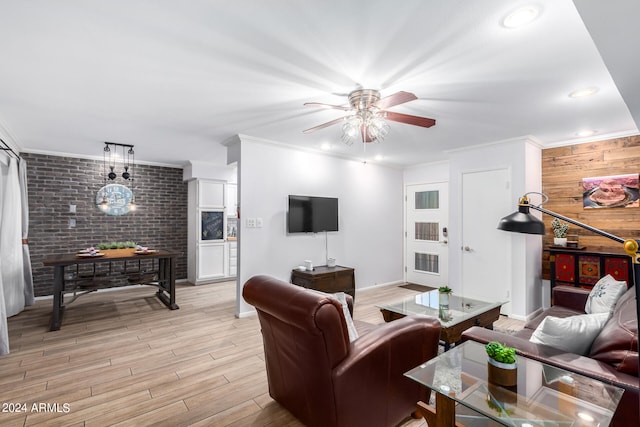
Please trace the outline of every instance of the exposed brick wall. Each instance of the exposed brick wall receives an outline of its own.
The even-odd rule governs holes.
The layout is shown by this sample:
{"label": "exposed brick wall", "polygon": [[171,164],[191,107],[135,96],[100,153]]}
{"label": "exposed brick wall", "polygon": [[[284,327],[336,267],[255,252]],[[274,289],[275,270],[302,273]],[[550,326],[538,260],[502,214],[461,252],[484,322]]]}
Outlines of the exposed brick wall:
{"label": "exposed brick wall", "polygon": [[[52,294],[53,267],[44,267],[42,262],[49,254],[71,253],[83,248],[105,242],[130,240],[149,247],[173,250],[181,254],[177,258],[177,279],[187,279],[187,208],[188,198],[187,183],[183,181],[182,169],[156,166],[135,165],[135,193],[137,210],[122,216],[109,216],[100,211],[95,202],[97,191],[103,186],[102,161],[23,153],[22,157],[26,160],[28,173],[29,221],[29,245],[32,263],[35,292],[36,296]],[[69,218],[76,218],[77,228],[69,228]],[[69,213],[69,204],[76,204],[76,214]],[[124,179],[118,178],[115,183],[124,184]]]}

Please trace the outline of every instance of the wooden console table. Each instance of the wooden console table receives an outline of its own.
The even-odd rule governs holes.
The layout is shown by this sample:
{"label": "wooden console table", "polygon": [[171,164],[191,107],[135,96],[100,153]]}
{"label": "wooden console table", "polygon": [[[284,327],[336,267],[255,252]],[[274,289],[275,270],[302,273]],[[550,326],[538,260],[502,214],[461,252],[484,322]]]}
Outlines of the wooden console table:
{"label": "wooden console table", "polygon": [[350,295],[355,299],[355,288],[354,269],[349,267],[339,266],[332,267],[322,266],[317,266],[311,271],[292,270],[291,277],[291,283],[296,285],[329,293],[344,292]]}
{"label": "wooden console table", "polygon": [[628,285],[631,277],[633,278],[631,258],[625,254],[619,254],[599,252],[591,252],[583,250],[551,247],[547,249],[550,254],[550,286],[552,295],[554,286],[562,285],[587,288],[593,287],[600,278],[608,274],[620,281],[626,281]]}
{"label": "wooden console table", "polygon": [[[112,283],[125,280],[131,284],[142,284],[155,286],[159,289],[156,294],[162,303],[172,310],[180,308],[176,303],[175,292],[175,276],[176,272],[175,259],[178,253],[161,250],[146,254],[136,254],[134,249],[114,249],[110,250],[103,250],[104,256],[81,257],[76,254],[63,254],[50,256],[43,261],[44,266],[54,266],[53,295],[53,308],[50,326],[51,331],[60,330],[65,307],[64,300],[65,284],[76,279],[65,280],[65,267],[72,267],[77,271],[83,265],[90,264],[94,274],[83,280],[88,286],[84,287],[84,291],[91,292],[100,288],[113,287]],[[127,262],[152,262],[153,266],[152,271],[127,270]],[[101,273],[96,274],[96,265],[108,263]],[[124,269],[114,267],[114,262],[122,262]],[[152,261],[157,259],[157,269],[156,263]]]}

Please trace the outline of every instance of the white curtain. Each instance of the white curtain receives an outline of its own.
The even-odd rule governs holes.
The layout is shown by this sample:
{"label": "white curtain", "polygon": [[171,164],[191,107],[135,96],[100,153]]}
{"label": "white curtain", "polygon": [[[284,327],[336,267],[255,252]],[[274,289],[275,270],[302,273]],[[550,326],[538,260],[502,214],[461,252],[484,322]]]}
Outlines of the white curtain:
{"label": "white curtain", "polygon": [[0,220],[0,285],[4,299],[0,308],[2,319],[0,335],[0,354],[5,354],[9,352],[8,334],[6,322],[6,318],[17,314],[23,310],[25,305],[25,288],[22,237],[22,212],[21,190],[19,181],[18,162],[15,158],[10,158],[6,175],[2,172],[3,180],[0,184],[3,188],[2,193]]}
{"label": "white curtain", "polygon": [[28,202],[27,179],[27,165],[25,160],[21,159],[19,163],[19,179],[21,202],[22,237],[23,272],[24,282],[24,295],[25,305],[28,306],[33,305],[35,301],[34,292],[32,270],[29,247],[28,244],[29,214]]}
{"label": "white curtain", "polygon": [[[4,289],[2,277],[0,273],[0,355],[8,354],[9,352],[8,330],[7,323],[7,314],[4,296]],[[0,226],[2,222],[2,208],[4,197],[4,190],[8,169],[6,161],[8,161],[7,157],[0,155]],[[2,263],[2,254],[0,251],[0,272],[3,272]]]}

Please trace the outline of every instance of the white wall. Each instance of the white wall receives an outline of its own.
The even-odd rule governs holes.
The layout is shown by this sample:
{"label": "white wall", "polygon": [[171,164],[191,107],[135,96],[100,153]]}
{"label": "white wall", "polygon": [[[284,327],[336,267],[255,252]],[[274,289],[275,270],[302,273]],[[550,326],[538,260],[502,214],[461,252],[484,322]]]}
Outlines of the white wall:
{"label": "white wall", "polygon": [[[239,249],[239,291],[247,279],[258,274],[268,274],[289,282],[291,270],[307,259],[313,260],[314,265],[325,265],[325,233],[288,235],[286,231],[286,215],[288,194],[334,197],[339,199],[339,231],[328,233],[328,255],[335,258],[338,264],[355,268],[356,288],[361,289],[379,284],[402,281],[403,275],[403,175],[399,170],[332,157],[317,153],[295,150],[242,136],[240,140],[240,160],[238,164],[239,188],[239,204],[241,211]],[[263,228],[246,228],[246,218],[263,218]],[[253,309],[238,297],[237,314],[241,316]]]}
{"label": "white wall", "polygon": [[192,179],[211,179],[224,181],[230,183],[237,183],[237,169],[235,165],[226,166],[226,157],[220,160],[223,164],[190,160],[183,168],[183,180],[188,181]]}
{"label": "white wall", "polygon": [[404,185],[423,184],[428,183],[447,182],[449,181],[450,167],[448,161],[441,161],[443,162],[430,163],[406,168],[403,173]]}
{"label": "white wall", "polygon": [[[268,274],[288,281],[291,269],[310,258],[316,266],[325,264],[325,234],[286,235],[287,195],[292,194],[339,197],[340,232],[328,233],[329,256],[337,258],[338,264],[356,268],[356,285],[357,289],[404,280],[403,227],[404,221],[403,202],[404,186],[408,184],[449,181],[450,190],[450,224],[458,224],[460,215],[460,179],[463,172],[503,168],[511,170],[511,193],[514,207],[506,215],[516,210],[519,197],[530,191],[541,191],[541,147],[527,138],[452,152],[449,161],[417,166],[403,171],[336,158],[316,153],[295,150],[240,135],[230,148],[238,155],[239,204],[241,211],[239,249],[239,278],[237,314],[241,316],[253,311],[240,296],[243,283],[255,274]],[[511,233],[511,259],[505,261],[505,270],[499,274],[510,274],[512,285],[512,317],[525,319],[542,306],[541,259],[542,237]],[[450,279],[454,286],[460,281],[461,252],[453,249],[460,246],[460,230],[452,227],[450,235]],[[263,218],[264,228],[246,228],[246,218]]]}
{"label": "white wall", "polygon": [[[527,291],[525,306],[525,313],[529,317],[543,306],[543,297],[545,293],[542,277],[542,236],[529,235],[525,235],[526,241],[524,246],[525,258],[526,283],[525,288]],[[532,143],[525,143],[525,192],[542,192],[542,150],[539,145]],[[539,204],[543,199],[537,195],[530,195],[532,204]],[[533,214],[541,219],[542,215],[540,212],[532,210]],[[548,288],[546,292],[548,296]]]}

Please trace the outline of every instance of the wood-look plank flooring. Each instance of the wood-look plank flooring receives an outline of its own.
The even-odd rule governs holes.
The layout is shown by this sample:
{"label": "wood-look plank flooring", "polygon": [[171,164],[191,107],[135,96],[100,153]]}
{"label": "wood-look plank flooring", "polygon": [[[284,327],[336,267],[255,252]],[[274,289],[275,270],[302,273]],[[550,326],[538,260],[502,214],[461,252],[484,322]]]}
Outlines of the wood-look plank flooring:
{"label": "wood-look plank flooring", "polygon": [[[48,331],[52,300],[40,300],[20,314],[8,319],[11,354],[0,357],[0,426],[137,426],[148,425],[171,426],[299,426],[303,425],[270,397],[268,392],[261,335],[256,315],[240,319],[234,316],[236,289],[235,281],[198,286],[183,284],[177,286],[177,299],[180,309],[171,311],[159,302],[152,287],[129,288],[86,295],[67,307],[61,330],[53,332]],[[417,293],[395,285],[357,292],[354,318],[372,323],[383,323],[382,317],[375,303],[396,300]],[[425,426],[424,420],[409,420],[402,427]]]}

